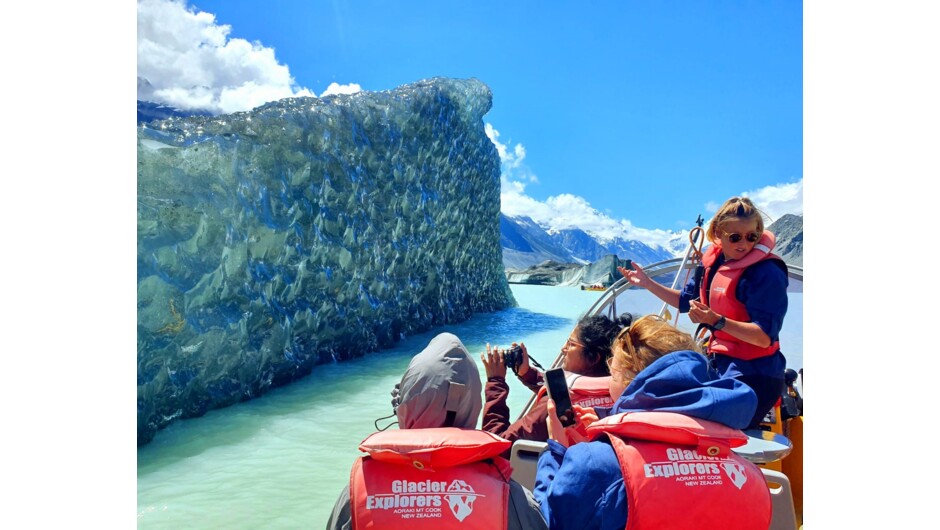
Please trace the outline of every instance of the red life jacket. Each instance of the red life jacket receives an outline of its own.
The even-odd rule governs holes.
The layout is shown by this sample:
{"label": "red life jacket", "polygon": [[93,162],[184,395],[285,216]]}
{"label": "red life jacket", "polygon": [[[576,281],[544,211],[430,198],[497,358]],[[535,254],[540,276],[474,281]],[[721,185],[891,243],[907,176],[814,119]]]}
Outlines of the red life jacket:
{"label": "red life jacket", "polygon": [[769,527],[772,513],[770,492],[767,483],[758,467],[732,452],[729,448],[744,445],[747,439],[743,432],[718,423],[669,412],[635,412],[617,414],[591,424],[587,429],[592,439],[606,435],[611,442],[621,468],[627,493],[628,515],[626,530],[675,529],[708,529],[765,530]]}
{"label": "red life jacket", "polygon": [[[614,402],[611,398],[609,388],[610,376],[591,377],[566,371],[566,379],[572,404],[587,408],[599,406],[609,408],[613,406]],[[569,446],[587,440],[585,428],[579,423],[565,429]],[[539,388],[536,399],[542,399],[547,393],[547,386]]]}
{"label": "red life jacket", "polygon": [[433,530],[458,527],[462,529],[506,529],[509,497],[509,481],[512,469],[508,461],[498,456],[512,446],[510,442],[488,432],[447,427],[440,428],[391,430],[372,434],[361,443],[359,449],[369,454],[358,459],[352,469],[350,479],[351,516],[353,529],[407,528],[411,530]]}
{"label": "red life jacket", "polygon": [[[721,246],[711,245],[704,253],[702,260],[705,271],[700,288],[700,300],[708,305],[712,310],[729,319],[742,322],[752,321],[744,305],[736,298],[736,289],[741,276],[746,268],[764,259],[775,259],[783,263],[782,259],[771,253],[775,244],[775,236],[770,232],[765,230],[761,238],[743,258],[725,262],[718,268],[710,285],[710,289],[706,289],[710,270],[721,253]],[[722,330],[713,332],[708,348],[708,353],[718,353],[744,360],[750,360],[774,354],[779,350],[779,341],[775,341],[767,347],[761,347],[741,340]]]}

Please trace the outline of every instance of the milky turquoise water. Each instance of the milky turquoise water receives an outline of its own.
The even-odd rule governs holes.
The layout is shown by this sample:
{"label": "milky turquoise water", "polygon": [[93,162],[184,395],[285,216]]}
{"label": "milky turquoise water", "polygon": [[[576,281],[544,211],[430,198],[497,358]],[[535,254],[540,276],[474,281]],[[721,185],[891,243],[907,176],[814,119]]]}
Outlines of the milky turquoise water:
{"label": "milky turquoise water", "polygon": [[[412,357],[438,333],[446,331],[456,334],[477,358],[487,342],[504,346],[513,341],[524,341],[530,353],[545,366],[550,366],[579,316],[602,294],[571,288],[512,285],[512,290],[521,307],[495,313],[476,315],[472,320],[407,338],[396,347],[345,363],[317,366],[307,378],[272,391],[258,399],[208,413],[201,418],[179,421],[158,432],[153,441],[137,451],[137,508],[139,529],[225,528],[265,529],[324,528],[337,495],[347,482],[352,463],[359,454],[357,444],[374,431],[374,420],[391,414],[390,392]],[[802,368],[802,293],[791,293],[789,310],[781,342],[790,367]],[[514,418],[532,395],[511,376],[509,405]],[[658,311],[660,304],[649,299],[646,291],[629,292],[636,305],[624,309],[643,313]]]}

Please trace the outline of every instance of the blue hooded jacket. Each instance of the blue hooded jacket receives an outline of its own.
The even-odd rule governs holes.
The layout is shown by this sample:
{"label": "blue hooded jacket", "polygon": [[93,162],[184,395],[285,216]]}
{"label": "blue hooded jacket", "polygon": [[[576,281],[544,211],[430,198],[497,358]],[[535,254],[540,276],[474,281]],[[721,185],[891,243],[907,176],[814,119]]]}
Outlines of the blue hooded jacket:
{"label": "blue hooded jacket", "polygon": [[[579,443],[567,449],[553,440],[548,440],[548,449],[539,458],[534,493],[550,529],[607,530],[623,530],[627,521],[627,502],[624,481],[615,453],[607,440]],[[638,374],[615,403],[609,413],[644,411],[675,412],[702,419],[718,422],[733,428],[745,429],[755,412],[758,398],[748,386],[735,379],[721,378],[709,366],[706,357],[693,351],[678,351],[663,356]]]}

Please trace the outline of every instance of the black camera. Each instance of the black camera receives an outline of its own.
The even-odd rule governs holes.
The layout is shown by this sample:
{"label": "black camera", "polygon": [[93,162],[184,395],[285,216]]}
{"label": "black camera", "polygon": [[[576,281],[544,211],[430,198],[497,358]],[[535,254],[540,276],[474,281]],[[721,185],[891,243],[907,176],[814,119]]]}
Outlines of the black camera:
{"label": "black camera", "polygon": [[517,372],[517,368],[523,363],[523,351],[521,346],[517,344],[513,344],[504,354],[504,361],[507,368],[511,369],[514,373]]}

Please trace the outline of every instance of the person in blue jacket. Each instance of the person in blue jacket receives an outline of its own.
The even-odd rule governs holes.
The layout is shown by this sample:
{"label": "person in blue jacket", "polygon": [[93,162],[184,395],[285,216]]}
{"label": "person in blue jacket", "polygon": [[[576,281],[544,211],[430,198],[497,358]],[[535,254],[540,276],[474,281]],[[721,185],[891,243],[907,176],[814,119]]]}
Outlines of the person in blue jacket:
{"label": "person in blue jacket", "polygon": [[[638,320],[617,337],[611,364],[611,396],[616,401],[609,413],[648,411],[674,412],[723,424],[736,429],[747,428],[757,406],[757,398],[753,390],[739,380],[719,377],[690,335],[676,328],[654,314]],[[547,450],[539,457],[534,495],[550,529],[607,530],[622,530],[628,521],[627,494],[621,469],[612,446],[606,440],[579,443],[567,448],[557,440],[566,440],[550,400],[548,417],[550,437]],[[589,418],[591,409],[585,409],[582,419]]]}

